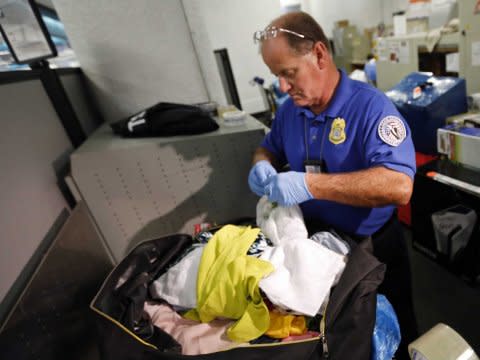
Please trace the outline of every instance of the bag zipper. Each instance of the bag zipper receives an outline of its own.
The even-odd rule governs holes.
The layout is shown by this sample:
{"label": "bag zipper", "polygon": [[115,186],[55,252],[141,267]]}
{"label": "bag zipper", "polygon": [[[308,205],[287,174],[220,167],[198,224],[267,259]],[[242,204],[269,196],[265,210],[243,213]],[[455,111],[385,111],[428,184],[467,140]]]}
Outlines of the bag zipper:
{"label": "bag zipper", "polygon": [[325,328],[326,326],[325,321],[326,323],[326,309],[328,305],[329,304],[327,304],[323,313],[322,320],[321,318],[320,325],[320,334],[321,332],[320,338],[322,343],[323,351],[323,358],[328,359],[329,357],[328,345],[327,341]]}

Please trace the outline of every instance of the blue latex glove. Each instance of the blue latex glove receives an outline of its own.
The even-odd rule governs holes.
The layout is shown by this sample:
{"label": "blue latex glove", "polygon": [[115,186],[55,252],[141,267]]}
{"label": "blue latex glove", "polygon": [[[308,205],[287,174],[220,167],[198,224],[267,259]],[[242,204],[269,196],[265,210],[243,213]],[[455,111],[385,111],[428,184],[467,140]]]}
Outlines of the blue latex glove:
{"label": "blue latex glove", "polygon": [[265,160],[261,160],[254,165],[250,171],[248,178],[248,183],[250,188],[253,192],[259,196],[265,195],[265,186],[271,177],[277,174],[277,172],[270,162]]}
{"label": "blue latex glove", "polygon": [[302,172],[298,172],[290,171],[291,172],[281,173],[273,176],[265,187],[265,191],[270,202],[275,202],[282,206],[292,206],[314,198],[308,189],[305,178],[306,174]]}

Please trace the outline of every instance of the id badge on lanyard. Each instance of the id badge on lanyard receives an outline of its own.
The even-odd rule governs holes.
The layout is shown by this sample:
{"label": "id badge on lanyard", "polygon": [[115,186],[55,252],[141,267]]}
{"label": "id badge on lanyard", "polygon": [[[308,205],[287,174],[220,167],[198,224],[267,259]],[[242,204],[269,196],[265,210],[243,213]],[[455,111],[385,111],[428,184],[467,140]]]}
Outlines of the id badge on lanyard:
{"label": "id badge on lanyard", "polygon": [[304,160],[304,165],[306,173],[317,174],[322,173],[326,173],[326,166],[324,161],[322,160]]}
{"label": "id badge on lanyard", "polygon": [[320,149],[320,160],[313,159],[309,159],[309,147],[307,137],[307,131],[306,120],[304,124],[305,138],[306,160],[303,162],[306,173],[315,174],[324,173],[328,173],[325,160],[323,158],[323,147],[324,143],[325,131],[326,123],[324,126],[321,140]]}

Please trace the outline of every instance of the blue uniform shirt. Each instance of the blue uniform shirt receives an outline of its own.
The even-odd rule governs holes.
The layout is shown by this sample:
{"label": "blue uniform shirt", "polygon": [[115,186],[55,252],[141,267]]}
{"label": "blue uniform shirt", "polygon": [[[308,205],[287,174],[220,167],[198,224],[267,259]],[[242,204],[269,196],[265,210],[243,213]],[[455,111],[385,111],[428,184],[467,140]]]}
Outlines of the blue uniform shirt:
{"label": "blue uniform shirt", "polygon": [[[292,99],[287,100],[277,113],[270,132],[266,136],[261,145],[272,153],[282,165],[288,163],[292,171],[305,172],[304,160],[324,160],[329,174],[349,172],[380,166],[404,173],[413,179],[416,167],[414,149],[409,128],[390,100],[380,91],[367,84],[350,79],[344,72],[340,70],[341,78],[333,97],[326,110],[317,115],[305,108],[295,106]],[[300,204],[305,219],[318,219],[348,233],[364,236],[368,236],[380,229],[392,215],[395,207],[391,206],[373,208],[349,206],[326,200],[310,200]]]}

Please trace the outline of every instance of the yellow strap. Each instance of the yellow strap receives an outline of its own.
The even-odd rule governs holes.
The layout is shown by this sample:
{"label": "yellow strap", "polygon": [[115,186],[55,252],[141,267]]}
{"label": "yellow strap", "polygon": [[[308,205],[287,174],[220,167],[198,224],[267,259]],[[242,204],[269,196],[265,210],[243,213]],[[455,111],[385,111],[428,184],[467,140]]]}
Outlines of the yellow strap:
{"label": "yellow strap", "polygon": [[105,313],[103,312],[91,305],[90,308],[97,313],[113,323],[141,343],[156,350],[159,350],[156,346],[145,341],[132,332],[127,328],[119,322],[114,319]]}

